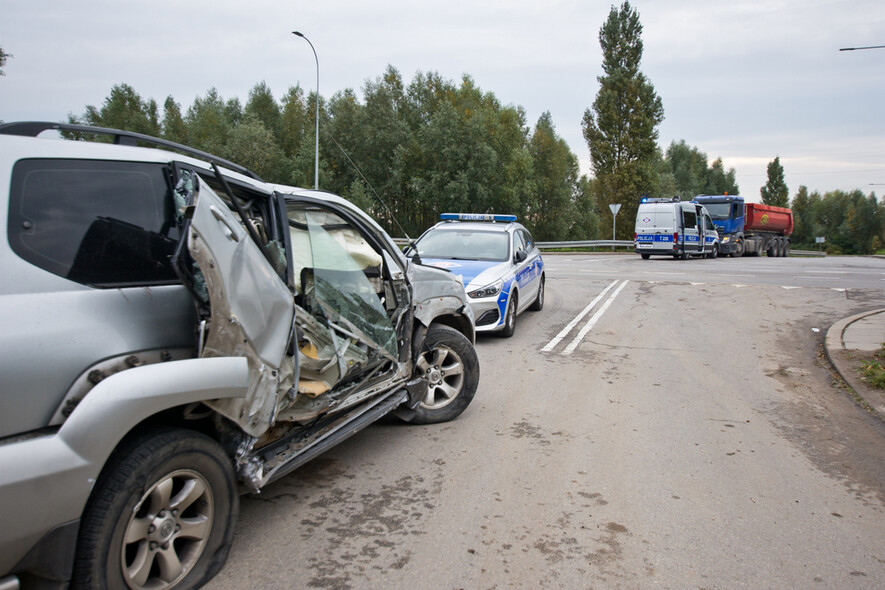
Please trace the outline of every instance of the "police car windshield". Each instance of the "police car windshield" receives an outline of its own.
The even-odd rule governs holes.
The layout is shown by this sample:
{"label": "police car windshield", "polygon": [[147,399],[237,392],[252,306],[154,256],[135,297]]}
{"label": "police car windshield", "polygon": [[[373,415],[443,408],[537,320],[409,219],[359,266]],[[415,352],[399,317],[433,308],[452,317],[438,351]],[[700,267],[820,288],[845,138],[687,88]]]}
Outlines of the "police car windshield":
{"label": "police car windshield", "polygon": [[496,232],[450,229],[441,229],[435,231],[431,231],[418,241],[417,248],[419,255],[423,258],[435,258],[502,261],[508,259],[509,234],[505,232]]}

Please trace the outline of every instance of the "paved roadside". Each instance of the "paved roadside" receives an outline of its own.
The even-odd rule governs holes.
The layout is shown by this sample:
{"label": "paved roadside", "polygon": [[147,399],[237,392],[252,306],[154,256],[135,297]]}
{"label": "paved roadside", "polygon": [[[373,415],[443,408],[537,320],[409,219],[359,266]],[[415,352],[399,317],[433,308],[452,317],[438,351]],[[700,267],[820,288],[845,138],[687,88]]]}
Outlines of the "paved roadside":
{"label": "paved roadside", "polygon": [[874,352],[880,349],[885,341],[885,309],[878,309],[851,316],[833,324],[827,332],[825,342],[827,356],[842,378],[867,405],[879,414],[885,420],[885,390],[870,387],[862,379],[858,370],[862,365],[862,361],[866,359]]}

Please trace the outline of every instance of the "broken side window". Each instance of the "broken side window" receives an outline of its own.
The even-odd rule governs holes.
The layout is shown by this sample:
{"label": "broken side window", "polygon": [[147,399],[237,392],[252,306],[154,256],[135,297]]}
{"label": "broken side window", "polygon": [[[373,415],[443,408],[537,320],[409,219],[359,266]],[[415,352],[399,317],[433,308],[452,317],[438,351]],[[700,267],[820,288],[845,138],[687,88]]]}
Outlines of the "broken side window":
{"label": "broken side window", "polygon": [[306,308],[323,318],[342,337],[354,337],[379,351],[393,361],[397,358],[396,334],[383,302],[383,258],[371,247],[358,230],[334,213],[315,208],[299,208],[289,205],[289,221],[297,287]]}

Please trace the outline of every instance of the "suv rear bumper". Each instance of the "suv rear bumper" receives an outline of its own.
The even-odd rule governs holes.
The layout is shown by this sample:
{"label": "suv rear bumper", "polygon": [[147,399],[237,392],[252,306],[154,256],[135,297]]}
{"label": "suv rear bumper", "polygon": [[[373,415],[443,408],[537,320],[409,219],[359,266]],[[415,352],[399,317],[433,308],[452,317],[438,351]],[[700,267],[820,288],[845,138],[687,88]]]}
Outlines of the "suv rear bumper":
{"label": "suv rear bumper", "polygon": [[0,530],[3,534],[0,544],[0,569],[1,573],[31,574],[55,580],[66,580],[70,575],[79,519],[97,477],[98,468],[79,456],[56,434],[52,434],[10,443],[0,446],[0,471],[5,475],[0,490],[0,504],[3,508],[0,518]]}

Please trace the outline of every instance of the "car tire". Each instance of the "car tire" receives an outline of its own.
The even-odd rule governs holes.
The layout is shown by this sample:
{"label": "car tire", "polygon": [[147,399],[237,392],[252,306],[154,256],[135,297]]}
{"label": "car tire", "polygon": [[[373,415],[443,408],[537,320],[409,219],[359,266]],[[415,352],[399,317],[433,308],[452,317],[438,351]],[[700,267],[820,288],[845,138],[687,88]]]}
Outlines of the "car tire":
{"label": "car tire", "polygon": [[239,507],[236,479],[231,461],[216,442],[207,436],[190,430],[166,428],[132,438],[116,451],[99,477],[83,515],[76,550],[71,589],[134,590],[145,588],[195,588],[201,586],[221,570],[229,553]]}
{"label": "car tire", "polygon": [[502,330],[498,333],[501,338],[508,338],[512,337],[515,331],[518,300],[518,293],[514,290],[508,299],[507,308],[506,306],[505,313],[504,322]]}
{"label": "car tire", "polygon": [[538,293],[536,298],[529,308],[529,310],[534,311],[541,311],[544,305],[545,289],[545,276],[542,274],[540,278],[539,288]]}
{"label": "car tire", "polygon": [[641,257],[643,260],[647,260],[650,258],[650,254],[644,253],[643,254],[642,252]]}
{"label": "car tire", "polygon": [[416,362],[416,373],[427,381],[427,390],[422,400],[410,415],[409,421],[416,424],[427,424],[445,422],[456,418],[467,408],[475,394],[479,382],[480,366],[474,346],[462,333],[448,326],[437,324],[433,324],[428,331]]}
{"label": "car tire", "polygon": [[714,244],[712,250],[707,254],[707,258],[710,259],[714,259],[718,257],[718,245]]}

